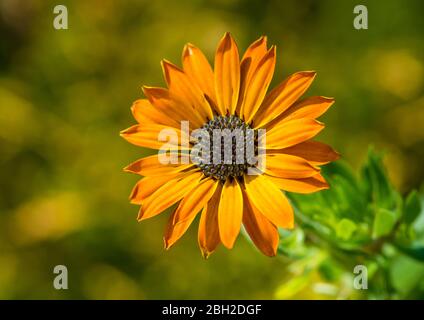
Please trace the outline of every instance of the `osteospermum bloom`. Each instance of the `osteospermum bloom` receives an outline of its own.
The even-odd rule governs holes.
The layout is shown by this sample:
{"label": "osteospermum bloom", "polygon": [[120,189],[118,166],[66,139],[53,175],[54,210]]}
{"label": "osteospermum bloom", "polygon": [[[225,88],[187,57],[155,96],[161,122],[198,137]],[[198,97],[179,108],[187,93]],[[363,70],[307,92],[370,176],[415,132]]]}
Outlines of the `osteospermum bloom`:
{"label": "osteospermum bloom", "polygon": [[[315,72],[309,71],[295,73],[267,94],[276,63],[276,46],[267,48],[266,37],[262,37],[250,45],[240,60],[237,46],[230,34],[226,33],[217,47],[213,69],[202,52],[190,43],[184,47],[182,57],[182,69],[164,59],[162,66],[167,88],[143,86],[143,91],[147,99],[137,100],[132,107],[132,112],[138,123],[120,133],[124,138],[135,145],[159,150],[165,143],[157,138],[163,129],[173,128],[182,138],[181,121],[189,121],[191,131],[195,129],[266,129],[266,168],[256,175],[246,174],[251,165],[247,163],[228,164],[182,163],[164,165],[158,160],[158,154],[139,159],[124,169],[142,176],[130,195],[130,202],[140,205],[138,220],[143,220],[158,215],[170,206],[177,205],[169,218],[164,237],[165,249],[170,247],[187,231],[197,214],[201,212],[198,230],[198,243],[205,258],[221,243],[228,248],[232,248],[242,225],[258,249],[267,256],[275,256],[279,240],[278,227],[290,229],[294,227],[293,208],[283,192],[312,193],[329,187],[320,172],[319,166],[338,159],[338,155],[332,148],[322,143],[310,140],[325,127],[315,119],[323,114],[335,101],[331,98],[316,96],[298,101],[315,77]],[[180,138],[174,147],[181,152],[194,147],[192,143],[182,146]]]}

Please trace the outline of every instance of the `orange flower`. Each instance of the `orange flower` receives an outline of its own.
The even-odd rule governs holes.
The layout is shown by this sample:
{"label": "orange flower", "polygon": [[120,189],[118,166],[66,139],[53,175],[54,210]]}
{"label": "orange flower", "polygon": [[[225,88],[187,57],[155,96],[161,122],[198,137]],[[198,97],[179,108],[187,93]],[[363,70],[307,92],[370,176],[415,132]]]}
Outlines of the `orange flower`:
{"label": "orange flower", "polygon": [[338,155],[332,148],[322,143],[310,140],[323,129],[324,125],[315,119],[324,113],[335,101],[331,98],[316,96],[297,102],[313,81],[316,72],[308,71],[295,73],[267,94],[276,63],[276,47],[267,48],[266,37],[262,37],[249,46],[240,62],[237,46],[230,34],[226,33],[216,49],[214,71],[200,50],[191,44],[184,46],[182,58],[182,69],[167,61],[162,62],[163,72],[168,88],[142,87],[147,99],[137,100],[132,107],[133,114],[138,123],[121,133],[122,137],[135,145],[160,150],[164,142],[157,138],[163,129],[173,128],[179,138],[168,146],[178,151],[180,159],[187,150],[192,150],[194,144],[192,139],[186,144],[181,144],[186,134],[181,128],[181,121],[189,121],[191,134],[194,129],[230,129],[253,130],[256,144],[259,129],[266,129],[266,167],[257,175],[249,175],[247,170],[256,166],[250,164],[244,155],[244,163],[221,163],[193,162],[162,165],[158,154],[138,160],[126,167],[126,171],[144,176],[135,186],[130,197],[132,203],[140,205],[138,220],[143,220],[157,215],[172,205],[178,204],[169,219],[164,237],[165,247],[169,248],[184,234],[196,216],[201,211],[198,233],[198,243],[205,258],[221,243],[228,248],[232,248],[240,230],[242,224],[259,250],[269,256],[275,256],[279,239],[278,228],[294,228],[293,210],[287,198],[281,190],[300,193],[309,193],[329,188],[320,171],[319,166],[338,159]]}

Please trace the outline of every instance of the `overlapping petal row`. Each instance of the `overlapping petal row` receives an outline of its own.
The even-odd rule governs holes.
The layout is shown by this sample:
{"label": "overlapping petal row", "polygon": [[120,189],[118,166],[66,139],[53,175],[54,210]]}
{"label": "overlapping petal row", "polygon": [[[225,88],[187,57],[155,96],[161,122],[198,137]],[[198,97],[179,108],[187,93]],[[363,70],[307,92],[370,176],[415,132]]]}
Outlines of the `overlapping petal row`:
{"label": "overlapping petal row", "polygon": [[[266,129],[266,169],[262,175],[246,175],[241,179],[228,179],[224,182],[205,176],[194,163],[161,165],[157,154],[138,160],[126,167],[125,170],[143,176],[135,186],[130,196],[131,203],[140,205],[138,219],[143,220],[159,214],[176,203],[176,208],[169,218],[164,237],[165,247],[169,248],[184,234],[199,212],[198,240],[202,253],[206,258],[221,243],[228,248],[232,248],[242,225],[260,251],[269,256],[275,256],[279,238],[277,227],[294,228],[293,210],[283,191],[309,193],[329,188],[320,171],[320,166],[337,159],[338,155],[330,146],[311,140],[324,128],[324,124],[316,120],[335,102],[332,98],[317,96],[299,100],[315,78],[315,72],[309,71],[295,73],[267,93],[273,75],[276,62],[276,47],[267,48],[267,40],[265,36],[252,43],[240,59],[238,48],[230,34],[226,33],[217,47],[213,69],[202,52],[192,44],[187,44],[182,53],[182,69],[167,61],[161,62],[167,88],[142,87],[146,98],[135,101],[131,109],[137,124],[121,132],[122,136],[131,143],[141,147],[159,149],[164,144],[157,137],[164,128],[173,128],[181,139],[185,133],[180,130],[181,121],[189,121],[190,130],[201,128],[205,123],[218,115],[236,115],[255,129]],[[181,147],[177,142],[175,148]]]}

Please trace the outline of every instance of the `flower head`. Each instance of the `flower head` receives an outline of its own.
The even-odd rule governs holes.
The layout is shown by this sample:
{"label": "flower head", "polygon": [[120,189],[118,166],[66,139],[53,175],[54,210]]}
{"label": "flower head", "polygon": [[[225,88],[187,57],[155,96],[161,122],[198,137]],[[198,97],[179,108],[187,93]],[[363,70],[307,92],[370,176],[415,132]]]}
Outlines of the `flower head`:
{"label": "flower head", "polygon": [[157,215],[172,205],[178,204],[169,219],[164,236],[165,247],[169,248],[184,234],[200,211],[198,242],[204,256],[208,256],[221,243],[228,248],[232,248],[242,225],[260,251],[269,256],[275,256],[279,239],[278,228],[294,228],[293,210],[283,191],[309,193],[329,188],[320,171],[319,166],[338,159],[338,155],[332,148],[322,143],[310,140],[325,127],[315,119],[323,114],[335,101],[331,98],[317,96],[298,101],[315,77],[315,72],[308,71],[295,73],[267,94],[276,63],[276,47],[267,48],[266,38],[262,37],[250,45],[241,59],[235,41],[227,32],[218,45],[213,69],[201,51],[189,43],[184,48],[182,58],[182,69],[167,61],[162,62],[163,72],[168,88],[142,87],[147,99],[137,100],[131,108],[137,124],[120,133],[124,138],[135,145],[163,151],[165,140],[169,158],[177,161],[164,162],[164,153],[143,158],[127,166],[124,170],[144,176],[135,186],[130,196],[131,202],[140,205],[138,219],[143,220]]}

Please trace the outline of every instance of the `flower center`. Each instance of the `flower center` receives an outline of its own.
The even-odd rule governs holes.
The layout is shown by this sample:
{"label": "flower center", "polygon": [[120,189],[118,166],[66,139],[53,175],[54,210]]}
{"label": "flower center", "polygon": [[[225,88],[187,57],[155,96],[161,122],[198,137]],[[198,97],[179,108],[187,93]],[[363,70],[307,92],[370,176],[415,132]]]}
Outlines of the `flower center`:
{"label": "flower center", "polygon": [[254,167],[256,163],[257,141],[257,130],[253,129],[241,119],[238,116],[232,115],[230,116],[219,116],[215,117],[201,127],[202,136],[198,141],[196,148],[201,149],[202,153],[195,158],[195,162],[205,175],[223,181],[229,178],[235,178],[242,177],[247,171],[249,167]]}

